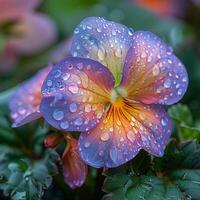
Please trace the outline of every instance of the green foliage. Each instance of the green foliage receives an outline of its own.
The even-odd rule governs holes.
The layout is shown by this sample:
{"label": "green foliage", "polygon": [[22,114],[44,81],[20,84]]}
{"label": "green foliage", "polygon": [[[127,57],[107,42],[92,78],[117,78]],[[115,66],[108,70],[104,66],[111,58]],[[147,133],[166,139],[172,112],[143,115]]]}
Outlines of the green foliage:
{"label": "green foliage", "polygon": [[171,118],[173,119],[179,134],[181,139],[186,140],[184,139],[196,138],[200,139],[200,130],[197,126],[196,128],[195,126],[191,112],[187,106],[182,104],[179,104],[172,106],[168,111]]}
{"label": "green foliage", "polygon": [[56,163],[59,159],[59,156],[52,150],[44,150],[42,146],[43,138],[47,132],[47,128],[43,128],[37,123],[33,123],[24,127],[16,129],[11,128],[11,124],[6,114],[1,114],[0,119],[0,182],[0,188],[3,192],[5,196],[9,196],[13,200],[39,200],[43,195],[45,190],[51,185],[52,181],[52,174],[57,173],[57,168]]}
{"label": "green foliage", "polygon": [[[199,145],[197,141],[189,141],[178,145],[174,139],[168,145],[165,154],[162,158],[152,158],[150,162],[143,162],[142,167],[149,170],[144,173],[143,169],[134,171],[135,166],[138,163],[134,160],[127,165],[127,168],[121,167],[114,170],[109,170],[106,174],[105,172],[106,178],[103,186],[103,190],[107,193],[103,199],[106,200],[113,200],[117,199],[124,200],[138,200],[142,199],[149,200],[185,200],[190,197],[195,200],[200,199],[200,192],[199,194],[200,186],[200,150]],[[137,161],[138,157],[140,161],[143,156],[143,160],[147,160],[144,152],[141,152],[136,158]],[[139,169],[137,165],[136,169]]]}

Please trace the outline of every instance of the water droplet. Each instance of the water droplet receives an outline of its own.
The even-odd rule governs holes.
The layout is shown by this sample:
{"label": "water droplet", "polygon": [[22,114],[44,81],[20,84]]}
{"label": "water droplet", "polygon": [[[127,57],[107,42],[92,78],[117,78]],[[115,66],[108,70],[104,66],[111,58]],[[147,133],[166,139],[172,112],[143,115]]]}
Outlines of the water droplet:
{"label": "water droplet", "polygon": [[78,62],[77,67],[79,70],[83,69],[83,63],[79,63]]}
{"label": "water droplet", "polygon": [[166,79],[164,83],[164,87],[166,88],[170,88],[171,84],[171,80],[170,79]]}
{"label": "water droplet", "polygon": [[87,25],[87,29],[91,30],[92,28],[92,26],[91,25]]}
{"label": "water droplet", "polygon": [[111,148],[109,153],[110,155],[111,160],[116,164],[117,162],[117,149],[115,148]]}
{"label": "water droplet", "polygon": [[142,121],[143,120],[145,119],[145,115],[143,113],[139,113],[139,117]]}
{"label": "water droplet", "polygon": [[100,137],[102,141],[106,141],[109,140],[110,136],[109,137],[109,133],[106,132],[102,134],[101,135]]}
{"label": "water droplet", "polygon": [[70,74],[69,73],[65,73],[63,77],[63,80],[66,81],[70,78]]}
{"label": "water droplet", "polygon": [[135,31],[131,28],[129,28],[128,33],[131,37],[132,36],[134,32]]}
{"label": "water droplet", "polygon": [[79,118],[77,118],[74,122],[75,125],[79,126],[83,124],[83,120],[80,116]]}
{"label": "water droplet", "polygon": [[69,91],[73,94],[77,94],[79,89],[77,86],[78,85],[72,85],[68,87]]}
{"label": "water droplet", "polygon": [[88,112],[86,113],[91,112],[91,105],[89,104],[88,103],[85,107],[85,112]]}
{"label": "water droplet", "polygon": [[166,120],[163,118],[162,117],[161,122],[162,126],[166,126],[167,124]]}
{"label": "water droplet", "polygon": [[179,96],[182,95],[182,89],[179,89],[177,93]]}
{"label": "water droplet", "polygon": [[86,148],[87,148],[91,145],[89,141],[85,141],[84,146]]}
{"label": "water droplet", "polygon": [[103,150],[102,150],[100,151],[99,152],[99,156],[103,156]]}
{"label": "water droplet", "polygon": [[47,80],[47,86],[50,86],[48,87],[52,86],[53,83],[52,80]]}
{"label": "water droplet", "polygon": [[97,28],[97,32],[99,32],[99,33],[103,31],[99,28]]}
{"label": "water droplet", "polygon": [[168,63],[171,64],[172,64],[172,62],[169,58],[168,60]]}
{"label": "water droplet", "polygon": [[142,58],[148,57],[147,56],[146,52],[143,51],[141,55]]}
{"label": "water droplet", "polygon": [[159,67],[160,66],[156,65],[154,66],[152,71],[154,76],[155,76],[159,75],[160,71]]}
{"label": "water droplet", "polygon": [[115,51],[115,56],[119,58],[122,56],[121,49],[119,48],[118,47]]}
{"label": "water droplet", "polygon": [[75,34],[78,34],[79,33],[79,29],[77,27],[74,31]]}
{"label": "water droplet", "polygon": [[64,112],[60,110],[55,110],[53,113],[53,117],[55,120],[59,120],[58,121],[63,119],[64,117]]}
{"label": "water droplet", "polygon": [[187,78],[185,76],[182,80],[183,82],[187,82]]}
{"label": "water droplet", "polygon": [[134,132],[132,131],[128,131],[127,136],[128,139],[132,142],[134,142],[135,136]]}
{"label": "water droplet", "polygon": [[75,103],[71,103],[69,106],[70,113],[71,112],[73,113],[77,111],[77,104]]}
{"label": "water droplet", "polygon": [[112,30],[112,35],[115,36],[116,34],[116,32],[113,28]]}
{"label": "water droplet", "polygon": [[61,129],[66,129],[70,126],[69,125],[68,121],[64,121],[66,122],[61,122],[60,125]]}
{"label": "water droplet", "polygon": [[61,70],[56,70],[54,73],[54,77],[57,78],[59,78],[61,74]]}
{"label": "water droplet", "polygon": [[105,49],[104,48],[100,48],[97,53],[98,57],[100,61],[104,60],[105,56]]}

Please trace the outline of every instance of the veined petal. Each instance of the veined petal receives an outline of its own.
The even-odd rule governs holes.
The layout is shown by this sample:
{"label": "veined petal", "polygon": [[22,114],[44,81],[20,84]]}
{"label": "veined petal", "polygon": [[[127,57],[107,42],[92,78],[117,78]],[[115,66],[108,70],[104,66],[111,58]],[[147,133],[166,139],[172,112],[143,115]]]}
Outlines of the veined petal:
{"label": "veined petal", "polygon": [[11,117],[14,122],[12,127],[17,127],[23,125],[41,117],[40,110],[39,112],[39,107],[41,100],[41,87],[44,80],[51,69],[51,66],[49,66],[44,69],[40,71],[32,78],[21,85],[15,92],[11,97],[9,101],[9,107],[11,111]]}
{"label": "veined petal", "polygon": [[157,105],[146,105],[138,103],[131,103],[125,100],[123,100],[120,104],[116,105],[112,105],[104,117],[101,123],[94,128],[88,131],[81,134],[79,140],[79,148],[80,154],[83,160],[90,165],[97,168],[102,167],[107,167],[109,168],[116,167],[130,160],[137,155],[140,149],[144,149],[150,153],[156,156],[162,156],[165,147],[171,133],[171,125],[170,120],[167,114],[161,106]]}
{"label": "veined petal", "polygon": [[110,95],[111,91],[114,86],[114,79],[110,71],[105,67],[101,64],[95,61],[89,59],[79,58],[68,58],[55,65],[44,82],[42,89],[43,99],[40,108],[42,114],[46,121],[56,128],[59,129],[71,131],[83,131],[88,130],[97,124],[102,116],[106,105],[110,100]]}
{"label": "veined petal", "polygon": [[133,36],[133,45],[130,49],[127,54],[123,75],[123,79],[121,85],[127,91],[127,95],[129,99],[141,101],[147,104],[165,104],[169,105],[175,103],[181,99],[185,93],[188,85],[188,78],[187,73],[183,65],[177,57],[173,54],[172,49],[165,45],[165,44],[162,40],[152,33],[148,32],[135,32]]}
{"label": "veined petal", "polygon": [[126,54],[130,46],[132,39],[133,31],[129,29],[125,26],[114,22],[108,21],[102,18],[90,17],[83,20],[75,29],[72,43],[71,52],[73,56],[83,57],[86,58],[90,58],[100,62],[104,65],[108,67],[113,74],[116,81],[116,85],[120,84],[123,66]]}
{"label": "veined petal", "polygon": [[62,157],[63,167],[63,173],[65,181],[72,189],[74,189],[78,187],[81,187],[85,181],[87,175],[88,169],[87,165],[82,161],[79,155],[77,142],[75,139],[71,138],[67,140],[69,141],[68,142],[67,147]]}

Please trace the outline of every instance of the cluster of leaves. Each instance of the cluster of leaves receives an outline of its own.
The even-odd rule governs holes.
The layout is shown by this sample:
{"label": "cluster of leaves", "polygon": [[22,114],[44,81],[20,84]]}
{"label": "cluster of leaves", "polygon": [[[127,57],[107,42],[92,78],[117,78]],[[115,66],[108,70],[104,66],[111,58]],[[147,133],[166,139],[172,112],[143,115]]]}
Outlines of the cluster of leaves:
{"label": "cluster of leaves", "polygon": [[13,200],[39,200],[43,195],[45,190],[51,186],[52,180],[52,175],[56,173],[58,169],[56,164],[59,160],[59,156],[56,152],[52,150],[48,150],[44,149],[42,144],[44,137],[47,132],[47,128],[43,128],[37,123],[33,123],[27,126],[17,129],[12,129],[10,121],[7,116],[1,113],[0,120],[0,184],[0,188],[5,196],[9,196]]}
{"label": "cluster of leaves", "polygon": [[174,139],[169,144],[165,152],[164,157],[160,158],[153,158],[142,151],[128,166],[124,166],[115,170],[109,170],[105,173],[106,177],[104,184],[103,189],[108,194],[104,196],[103,200],[133,200],[131,199],[138,200],[142,199],[149,200],[186,200],[191,199],[196,200],[200,199],[200,192],[199,194],[200,186],[200,147],[197,141],[190,141],[183,143],[179,145]]}

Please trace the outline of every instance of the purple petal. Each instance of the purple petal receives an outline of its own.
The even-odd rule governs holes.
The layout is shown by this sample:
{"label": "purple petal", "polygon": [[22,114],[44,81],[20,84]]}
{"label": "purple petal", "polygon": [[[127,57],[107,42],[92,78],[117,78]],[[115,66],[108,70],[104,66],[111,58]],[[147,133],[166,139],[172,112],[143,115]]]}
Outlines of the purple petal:
{"label": "purple petal", "polygon": [[121,86],[126,89],[128,98],[135,100],[140,101],[147,104],[164,104],[168,105],[173,104],[177,102],[182,98],[185,93],[187,89],[188,83],[188,76],[184,66],[180,61],[173,53],[172,49],[167,46],[162,40],[152,33],[148,32],[141,32],[135,32],[133,36],[133,46],[129,50],[127,54],[123,75]]}
{"label": "purple petal", "polygon": [[17,127],[25,124],[41,117],[40,110],[39,112],[39,107],[41,100],[41,87],[43,82],[51,68],[51,66],[48,67],[40,71],[32,78],[21,85],[15,92],[11,97],[9,101],[9,107],[11,111],[11,117],[14,123],[13,122],[13,127]]}
{"label": "purple petal", "polygon": [[0,0],[0,23],[7,22],[9,21],[18,19],[23,17],[28,14],[32,12],[35,7],[39,4],[40,0]]}
{"label": "purple petal", "polygon": [[151,105],[147,105],[136,103],[124,102],[123,106],[119,108],[120,107],[111,106],[111,107],[102,120],[96,127],[88,131],[81,134],[79,140],[79,151],[82,158],[88,165],[98,168],[102,167],[106,167],[110,168],[119,166],[127,162],[136,156],[140,149],[143,149],[156,156],[162,156],[167,142],[171,133],[171,123],[168,115],[161,106]]}
{"label": "purple petal", "polygon": [[11,30],[12,36],[8,38],[8,43],[7,45],[13,48],[16,52],[16,53],[26,55],[37,53],[42,50],[43,50],[48,47],[55,41],[56,37],[56,28],[54,24],[46,15],[40,14],[29,14],[17,23],[13,25]]}
{"label": "purple petal", "polygon": [[108,67],[113,74],[115,78],[117,84],[120,82],[123,69],[123,66],[126,54],[130,46],[132,38],[133,32],[125,26],[114,22],[108,21],[102,18],[90,17],[83,20],[75,29],[73,39],[71,51],[72,55],[76,57],[76,56],[80,57],[89,58],[100,62],[104,65]]}
{"label": "purple petal", "polygon": [[89,59],[79,58],[68,58],[55,65],[44,82],[42,89],[43,99],[40,108],[41,112],[48,123],[54,127],[58,129],[66,130],[71,131],[83,131],[88,130],[97,124],[102,116],[106,105],[110,100],[110,92],[114,86],[114,80],[112,75],[108,69],[99,63],[95,61]]}

